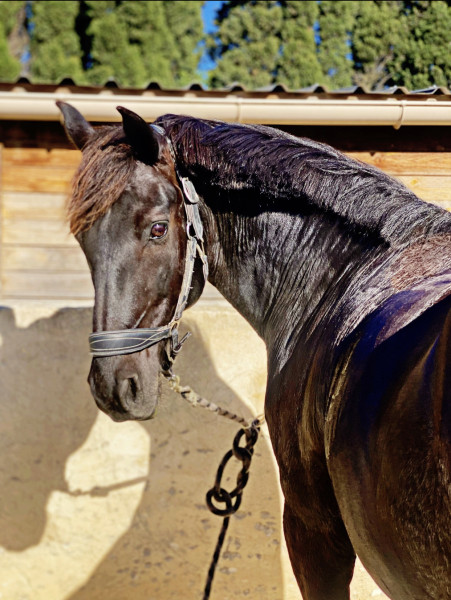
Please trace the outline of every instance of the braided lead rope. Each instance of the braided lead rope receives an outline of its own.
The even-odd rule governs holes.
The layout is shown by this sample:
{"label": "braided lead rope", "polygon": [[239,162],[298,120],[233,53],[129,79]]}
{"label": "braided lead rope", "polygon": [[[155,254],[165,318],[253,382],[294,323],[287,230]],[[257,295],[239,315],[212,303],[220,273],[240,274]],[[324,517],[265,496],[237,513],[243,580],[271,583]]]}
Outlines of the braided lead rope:
{"label": "braided lead rope", "polygon": [[219,560],[222,548],[230,521],[230,516],[223,517],[223,521],[214,552],[210,566],[207,574],[207,578],[204,590],[203,596],[203,600],[209,600],[211,592],[214,577],[217,564]]}
{"label": "braided lead rope", "polygon": [[170,388],[175,392],[181,395],[191,406],[195,407],[199,406],[226,418],[241,424],[244,429],[263,425],[265,421],[264,415],[260,415],[254,419],[250,421],[217,405],[214,403],[207,400],[192,390],[192,388],[188,386],[182,386],[180,383],[180,377],[169,371],[163,371],[163,375],[167,380]]}

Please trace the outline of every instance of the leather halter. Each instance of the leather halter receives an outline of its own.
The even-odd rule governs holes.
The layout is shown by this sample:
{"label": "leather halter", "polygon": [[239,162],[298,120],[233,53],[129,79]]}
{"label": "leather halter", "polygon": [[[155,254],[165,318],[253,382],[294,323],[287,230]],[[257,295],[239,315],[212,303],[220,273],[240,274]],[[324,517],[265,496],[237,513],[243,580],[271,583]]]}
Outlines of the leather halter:
{"label": "leather halter", "polygon": [[180,341],[178,335],[178,326],[183,312],[187,305],[194,269],[196,255],[198,254],[203,264],[204,283],[208,277],[208,266],[207,259],[204,249],[203,228],[198,207],[199,198],[191,181],[185,177],[181,177],[176,168],[175,157],[170,140],[166,137],[163,129],[153,124],[151,126],[159,133],[165,136],[171,150],[177,176],[181,186],[187,221],[186,231],[187,235],[187,247],[183,279],[181,289],[173,317],[167,325],[154,328],[138,328],[91,333],[89,337],[90,350],[93,358],[115,356],[135,353],[145,349],[163,340],[168,338],[168,345],[166,349],[167,359],[171,364],[180,350],[183,343],[190,334],[188,333]]}

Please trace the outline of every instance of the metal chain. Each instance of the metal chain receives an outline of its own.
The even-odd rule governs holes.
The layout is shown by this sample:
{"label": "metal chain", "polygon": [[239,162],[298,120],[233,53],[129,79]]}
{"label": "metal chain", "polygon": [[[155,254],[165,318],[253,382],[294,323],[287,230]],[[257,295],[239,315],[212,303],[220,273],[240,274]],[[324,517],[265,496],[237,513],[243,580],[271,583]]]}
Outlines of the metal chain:
{"label": "metal chain", "polygon": [[[207,576],[204,592],[203,600],[208,600],[210,596],[211,588],[216,568],[229,523],[231,515],[237,511],[241,503],[243,490],[247,483],[249,478],[249,470],[254,450],[254,446],[258,439],[261,424],[260,419],[255,419],[248,428],[239,430],[234,439],[232,449],[225,454],[218,468],[214,484],[212,488],[206,493],[206,502],[209,509],[213,514],[224,517],[222,526]],[[235,488],[229,492],[221,486],[221,481],[226,465],[233,456],[242,463],[242,467],[237,476]],[[239,443],[244,434],[246,441],[245,446],[240,446]],[[218,503],[224,504],[225,508],[220,508],[213,503],[213,499]]]}
{"label": "metal chain", "polygon": [[[181,386],[179,377],[169,370],[163,372],[172,390],[179,394],[193,406],[200,406],[227,418],[242,424],[242,428],[238,431],[234,438],[232,448],[225,454],[218,467],[214,484],[212,488],[206,493],[206,502],[209,509],[213,514],[223,517],[223,521],[207,576],[206,584],[204,590],[203,600],[209,600],[214,576],[230,520],[230,516],[237,511],[241,503],[243,490],[249,480],[249,470],[254,451],[254,447],[258,439],[261,427],[265,420],[263,415],[253,419],[250,423],[243,418],[206,400],[193,391],[189,386]],[[237,476],[235,488],[229,492],[221,486],[221,482],[225,467],[233,456],[242,463],[242,467]],[[245,445],[241,447],[240,442],[245,435]],[[218,505],[218,503],[224,505],[222,509]]]}

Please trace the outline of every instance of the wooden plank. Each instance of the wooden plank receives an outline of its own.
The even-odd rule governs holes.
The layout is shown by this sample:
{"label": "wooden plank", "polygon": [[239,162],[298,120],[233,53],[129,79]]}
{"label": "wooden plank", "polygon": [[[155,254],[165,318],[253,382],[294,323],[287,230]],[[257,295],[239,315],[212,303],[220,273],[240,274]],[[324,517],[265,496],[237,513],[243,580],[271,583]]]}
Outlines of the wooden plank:
{"label": "wooden plank", "polygon": [[94,295],[93,285],[90,276],[88,272],[82,273],[50,272],[24,272],[4,270],[2,274],[2,289],[3,297],[8,298],[52,298],[91,299]]}
{"label": "wooden plank", "polygon": [[3,245],[2,254],[2,269],[13,270],[44,271],[79,271],[84,272],[88,270],[87,262],[81,249],[78,245],[73,247],[46,247],[32,246],[28,247]]}
{"label": "wooden plank", "polygon": [[[451,138],[448,126],[404,126],[397,130],[390,126],[351,126],[345,125],[341,126],[293,125],[282,125],[274,123],[275,127],[286,131],[298,137],[304,137],[323,142],[343,151],[356,152],[371,152],[375,151],[386,152],[451,152]],[[7,140],[7,135],[2,139]]]}
{"label": "wooden plank", "polygon": [[71,167],[46,168],[38,166],[9,165],[6,169],[5,165],[2,170],[2,188],[4,191],[21,192],[39,192],[64,193],[68,194],[70,191],[70,185],[75,169]]}
{"label": "wooden plank", "polygon": [[394,175],[446,175],[451,176],[451,152],[438,152],[434,153],[416,152],[348,152],[347,155],[376,167],[387,173]]}
{"label": "wooden plank", "polygon": [[7,167],[14,166],[37,166],[57,168],[66,167],[77,168],[81,160],[81,152],[77,150],[55,149],[49,150],[45,148],[5,148],[3,154],[4,165]]}
{"label": "wooden plank", "polygon": [[400,180],[419,197],[424,200],[441,206],[449,210],[451,209],[451,177],[435,176],[401,176],[397,178]]}
{"label": "wooden plank", "polygon": [[73,146],[67,137],[63,127],[60,122],[0,120],[0,137],[6,147],[41,148],[60,148],[73,149]]}
{"label": "wooden plank", "polygon": [[[439,126],[427,126],[401,127],[398,131],[390,126],[327,126],[281,125],[277,123],[277,115],[275,115],[274,126],[300,137],[305,137],[324,142],[345,151],[389,151],[434,152],[451,151],[451,137],[449,133],[449,127]],[[30,121],[0,120],[0,137],[5,147],[38,148],[73,148],[65,133],[64,129],[60,122],[52,121]]]}
{"label": "wooden plank", "polygon": [[64,221],[65,219],[67,196],[63,194],[27,193],[21,192],[4,192],[2,200],[2,219],[22,219],[53,220]]}
{"label": "wooden plank", "polygon": [[78,243],[69,231],[68,225],[62,221],[56,220],[7,219],[4,219],[2,230],[3,235],[2,244],[50,246],[76,246]]}

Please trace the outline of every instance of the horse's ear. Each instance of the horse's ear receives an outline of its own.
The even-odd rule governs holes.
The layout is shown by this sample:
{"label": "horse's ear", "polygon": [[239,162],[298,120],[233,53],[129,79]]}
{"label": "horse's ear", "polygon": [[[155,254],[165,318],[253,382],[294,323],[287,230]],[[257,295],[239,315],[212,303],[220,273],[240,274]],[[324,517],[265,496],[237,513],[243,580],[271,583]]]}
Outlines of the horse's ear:
{"label": "horse's ear", "polygon": [[123,107],[120,106],[116,108],[122,116],[124,132],[134,151],[137,159],[147,164],[152,165],[158,161],[160,148],[160,137],[158,133],[137,114]]}
{"label": "horse's ear", "polygon": [[88,140],[95,132],[94,128],[88,123],[78,110],[69,104],[58,100],[56,103],[63,115],[64,121],[64,126],[67,134],[76,147],[82,150]]}

